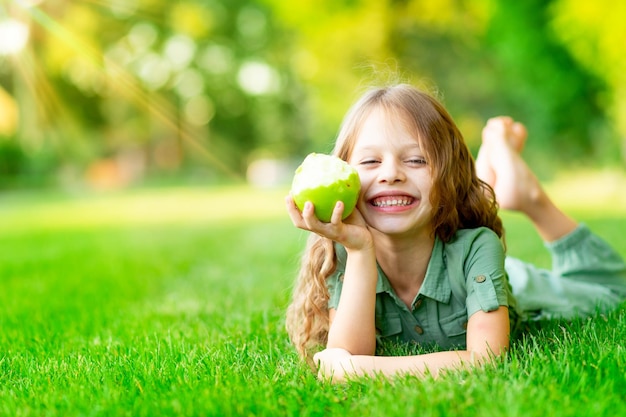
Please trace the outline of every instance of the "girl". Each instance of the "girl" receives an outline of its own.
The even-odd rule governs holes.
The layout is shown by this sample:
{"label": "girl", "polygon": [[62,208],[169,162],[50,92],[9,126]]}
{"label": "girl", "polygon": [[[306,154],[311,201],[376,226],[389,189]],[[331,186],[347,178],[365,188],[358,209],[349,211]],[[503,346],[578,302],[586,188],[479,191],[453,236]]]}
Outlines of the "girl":
{"label": "girl", "polygon": [[[626,266],[618,254],[585,227],[572,220],[555,207],[519,155],[527,134],[523,126],[505,117],[490,119],[483,132],[483,144],[475,163],[458,129],[443,106],[429,95],[405,84],[370,90],[351,108],[343,122],[333,153],[358,169],[362,187],[356,210],[342,222],[343,204],[338,201],[330,223],[319,222],[309,201],[300,213],[289,195],[285,203],[294,226],[311,232],[287,318],[287,331],[300,354],[310,362],[315,348],[326,346],[312,358],[320,377],[337,381],[356,376],[381,374],[390,376],[401,373],[438,375],[441,370],[482,363],[507,352],[511,331],[532,313],[536,318],[563,317],[595,313],[598,307],[615,307],[626,298]],[[515,259],[505,259],[503,229],[497,206],[526,213],[553,255],[553,271],[541,270]],[[377,345],[388,341],[414,343],[433,353],[405,356],[375,356]]]}

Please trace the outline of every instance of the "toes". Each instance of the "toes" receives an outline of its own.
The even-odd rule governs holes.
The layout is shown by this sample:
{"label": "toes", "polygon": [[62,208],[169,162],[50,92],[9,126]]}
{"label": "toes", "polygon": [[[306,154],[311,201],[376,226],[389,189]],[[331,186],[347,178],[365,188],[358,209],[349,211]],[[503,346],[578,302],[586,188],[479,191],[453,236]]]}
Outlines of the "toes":
{"label": "toes", "polygon": [[512,122],[514,122],[512,118],[508,116],[499,116],[491,118],[487,121],[487,126],[498,126],[502,128],[509,127],[514,123]]}
{"label": "toes", "polygon": [[507,122],[506,118],[502,117],[498,117],[496,118],[492,118],[488,120],[482,132],[482,137],[483,141],[487,141],[494,140],[500,137],[507,137]]}
{"label": "toes", "polygon": [[483,141],[492,141],[496,139],[505,139],[515,150],[519,152],[523,149],[527,136],[527,130],[523,124],[515,121],[510,116],[497,116],[499,117],[490,118],[483,129],[482,134]]}
{"label": "toes", "polygon": [[519,152],[521,152],[525,144],[527,136],[527,130],[525,126],[521,123],[515,122],[512,127],[512,135],[510,135],[510,141],[513,147]]}

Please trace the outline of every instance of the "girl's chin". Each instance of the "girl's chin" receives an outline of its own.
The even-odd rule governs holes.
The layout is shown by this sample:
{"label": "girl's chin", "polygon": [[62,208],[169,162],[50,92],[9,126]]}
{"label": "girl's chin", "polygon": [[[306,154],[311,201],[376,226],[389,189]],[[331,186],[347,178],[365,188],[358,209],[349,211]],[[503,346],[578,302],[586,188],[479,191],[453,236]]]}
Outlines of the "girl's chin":
{"label": "girl's chin", "polygon": [[384,234],[392,235],[403,234],[415,231],[415,225],[409,223],[405,221],[374,221],[376,220],[367,223],[371,226],[370,227]]}
{"label": "girl's chin", "polygon": [[381,233],[389,235],[400,235],[409,234],[414,235],[418,234],[422,231],[429,234],[432,228],[430,221],[432,219],[425,219],[419,220],[414,217],[398,216],[388,216],[375,212],[373,213],[368,213],[364,215],[365,220],[369,227],[374,229]]}

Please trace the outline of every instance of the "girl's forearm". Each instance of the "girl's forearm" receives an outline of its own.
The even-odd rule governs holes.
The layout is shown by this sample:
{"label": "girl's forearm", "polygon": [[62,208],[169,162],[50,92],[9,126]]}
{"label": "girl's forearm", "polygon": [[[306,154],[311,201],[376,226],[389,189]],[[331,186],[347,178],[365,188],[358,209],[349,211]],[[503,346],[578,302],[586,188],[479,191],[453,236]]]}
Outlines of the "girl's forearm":
{"label": "girl's forearm", "polygon": [[482,363],[484,358],[480,357],[475,357],[468,351],[445,351],[413,356],[384,356],[362,355],[353,355],[333,364],[332,369],[325,368],[326,375],[321,374],[321,378],[330,379],[334,382],[342,382],[351,378],[365,376],[374,377],[378,376],[391,377],[404,374],[422,377],[430,375],[436,378],[442,371],[459,369]]}
{"label": "girl's forearm", "polygon": [[373,248],[348,252],[346,268],[340,300],[329,330],[327,348],[342,348],[354,355],[374,355],[376,343],[375,332],[375,308],[377,273],[375,254]]}

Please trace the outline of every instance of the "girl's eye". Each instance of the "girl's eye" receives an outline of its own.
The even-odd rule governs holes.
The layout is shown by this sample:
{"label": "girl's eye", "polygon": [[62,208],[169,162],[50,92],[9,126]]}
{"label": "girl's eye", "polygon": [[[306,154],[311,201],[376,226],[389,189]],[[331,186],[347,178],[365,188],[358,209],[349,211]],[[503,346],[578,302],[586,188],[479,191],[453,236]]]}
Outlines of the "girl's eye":
{"label": "girl's eye", "polygon": [[427,161],[423,158],[412,158],[408,160],[408,163],[416,165],[426,165],[427,163]]}
{"label": "girl's eye", "polygon": [[372,159],[365,159],[367,160],[363,160],[359,163],[362,165],[371,165],[376,163],[379,161]]}

